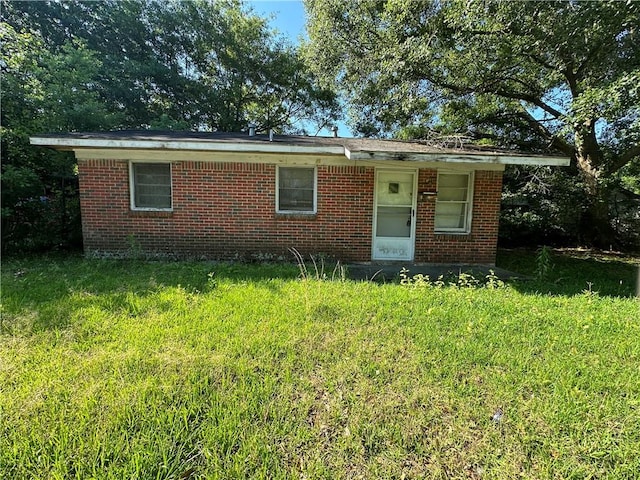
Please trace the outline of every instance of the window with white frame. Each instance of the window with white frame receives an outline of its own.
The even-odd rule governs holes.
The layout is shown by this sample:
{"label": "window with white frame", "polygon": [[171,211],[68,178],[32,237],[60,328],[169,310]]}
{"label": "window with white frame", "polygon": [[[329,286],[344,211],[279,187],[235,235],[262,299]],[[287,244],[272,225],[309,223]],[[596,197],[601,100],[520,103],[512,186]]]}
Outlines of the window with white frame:
{"label": "window with white frame", "polygon": [[316,171],[315,167],[278,167],[277,174],[277,211],[281,213],[316,213]]}
{"label": "window with white frame", "polygon": [[473,182],[473,172],[469,173],[439,173],[435,213],[435,230],[439,232],[466,233],[470,232],[471,214],[471,205]]}
{"label": "window with white frame", "polygon": [[171,163],[140,163],[130,163],[131,206],[132,210],[172,210],[172,202]]}

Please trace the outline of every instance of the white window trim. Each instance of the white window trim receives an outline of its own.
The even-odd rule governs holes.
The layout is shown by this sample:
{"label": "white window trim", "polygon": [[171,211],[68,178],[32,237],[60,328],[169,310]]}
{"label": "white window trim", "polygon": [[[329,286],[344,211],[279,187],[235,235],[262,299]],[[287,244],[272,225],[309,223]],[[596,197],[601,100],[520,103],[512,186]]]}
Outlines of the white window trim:
{"label": "white window trim", "polygon": [[[276,174],[275,191],[276,189],[275,201],[276,213],[282,214],[301,215],[313,215],[317,213],[317,194],[318,190],[317,185],[318,184],[317,177],[317,167],[308,165],[278,165],[276,169]],[[304,211],[296,210],[283,210],[279,209],[279,194],[280,188],[279,184],[280,168],[294,168],[309,169],[313,168],[314,175],[313,196],[313,209]]]}
{"label": "white window trim", "polygon": [[[173,211],[173,202],[174,198],[173,189],[173,166],[171,162],[153,161],[152,160],[146,161],[136,161],[129,161],[129,175],[130,207],[132,211],[153,211],[168,212]],[[171,206],[167,208],[136,207],[135,202],[135,191],[134,168],[134,164],[143,164],[141,163],[158,164],[168,164],[170,168],[170,184]]]}
{"label": "white window trim", "polygon": [[[468,186],[467,195],[468,201],[466,202],[468,206],[465,221],[465,226],[462,228],[439,228],[435,227],[435,218],[436,214],[434,208],[434,229],[435,233],[456,234],[469,234],[471,231],[472,220],[474,187],[475,179],[474,171],[468,171],[464,172],[452,170],[439,170],[437,180],[437,189],[439,189],[440,175],[443,174],[455,174],[459,175],[466,174],[468,177]],[[438,201],[436,195],[436,206]]]}

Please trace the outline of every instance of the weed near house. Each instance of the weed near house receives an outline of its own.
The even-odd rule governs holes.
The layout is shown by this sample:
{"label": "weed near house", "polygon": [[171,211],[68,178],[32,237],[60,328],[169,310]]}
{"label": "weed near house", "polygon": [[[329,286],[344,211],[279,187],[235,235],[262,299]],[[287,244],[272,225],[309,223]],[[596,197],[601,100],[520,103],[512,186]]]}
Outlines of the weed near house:
{"label": "weed near house", "polygon": [[[74,259],[5,261],[2,268],[2,333],[0,337],[0,471],[9,478],[419,478],[634,478],[640,467],[638,362],[640,358],[640,304],[637,299],[604,293],[619,288],[613,272],[605,285],[605,273],[593,280],[601,292],[550,293],[543,290],[563,287],[538,281],[504,288],[415,288],[407,285],[301,279],[295,266],[101,261]],[[564,270],[563,258],[554,258],[555,272]]]}

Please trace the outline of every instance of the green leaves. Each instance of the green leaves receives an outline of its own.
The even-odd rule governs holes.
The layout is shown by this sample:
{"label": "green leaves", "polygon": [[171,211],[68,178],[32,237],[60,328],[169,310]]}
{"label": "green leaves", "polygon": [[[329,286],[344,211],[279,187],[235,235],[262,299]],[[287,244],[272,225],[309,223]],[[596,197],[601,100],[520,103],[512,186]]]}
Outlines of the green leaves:
{"label": "green leaves", "polygon": [[[346,5],[329,0],[308,1],[310,45],[306,47],[308,59],[325,81],[335,78],[349,100],[359,105],[375,105],[381,131],[391,133],[397,128],[396,123],[432,123],[437,126],[440,114],[435,108],[425,116],[424,106],[415,101],[416,96],[428,99],[430,104],[447,105],[450,101],[485,95],[514,102],[501,108],[538,123],[533,133],[550,139],[561,131],[562,123],[581,121],[601,112],[589,99],[580,100],[582,95],[606,97],[618,82],[628,87],[626,80],[638,67],[637,25],[640,21],[640,9],[635,5],[622,5],[618,2],[471,2],[451,1],[434,3],[393,1]],[[625,115],[630,103],[618,102],[614,117]],[[473,128],[474,117],[467,118],[462,111],[459,117]],[[561,123],[549,128],[549,121]]]}
{"label": "green leaves", "polygon": [[[38,88],[18,92],[17,98],[38,95],[43,99],[52,98],[66,109],[60,116],[50,117],[49,111],[54,105],[46,104],[42,108],[56,125],[41,125],[36,130],[90,130],[115,128],[145,128],[153,124],[184,126],[190,129],[208,128],[212,130],[235,131],[245,128],[249,122],[257,123],[259,131],[274,128],[284,131],[296,130],[295,123],[302,121],[330,123],[338,117],[338,105],[333,92],[319,86],[294,47],[270,30],[266,20],[257,16],[240,2],[156,2],[147,0],[113,1],[102,2],[8,2],[4,5],[7,30],[13,32],[6,51],[14,60],[6,67],[12,69],[16,62],[22,61],[24,74],[39,81]],[[38,58],[21,59],[15,50],[41,52]],[[15,84],[29,85],[23,78]]]}

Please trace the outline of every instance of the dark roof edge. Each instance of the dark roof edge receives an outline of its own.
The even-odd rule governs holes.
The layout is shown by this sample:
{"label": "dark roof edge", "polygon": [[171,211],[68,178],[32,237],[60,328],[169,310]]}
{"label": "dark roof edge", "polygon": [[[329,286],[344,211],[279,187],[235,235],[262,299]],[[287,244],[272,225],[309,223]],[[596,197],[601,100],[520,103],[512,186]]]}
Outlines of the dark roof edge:
{"label": "dark roof edge", "polygon": [[569,164],[569,159],[564,157],[539,155],[507,150],[485,149],[480,147],[468,148],[445,148],[416,141],[385,140],[365,138],[290,136],[249,135],[245,133],[203,132],[185,132],[144,130],[138,131],[89,132],[36,135],[30,137],[30,144],[60,149],[75,150],[91,148],[96,149],[146,149],[244,152],[267,153],[344,155],[351,160],[387,160],[430,161],[436,156],[445,156],[459,162],[505,163],[565,166]]}

